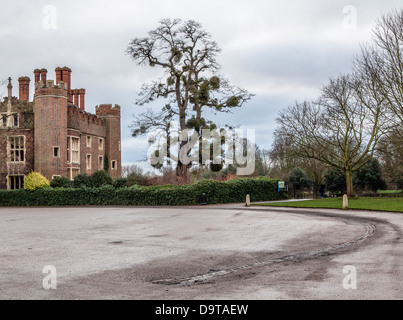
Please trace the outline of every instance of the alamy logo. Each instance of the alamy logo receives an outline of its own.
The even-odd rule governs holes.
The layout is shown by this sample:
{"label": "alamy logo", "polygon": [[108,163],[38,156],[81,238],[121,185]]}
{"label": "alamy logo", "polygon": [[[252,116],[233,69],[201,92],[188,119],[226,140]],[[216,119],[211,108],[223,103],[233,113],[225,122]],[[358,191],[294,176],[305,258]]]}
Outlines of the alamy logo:
{"label": "alamy logo", "polygon": [[343,274],[347,274],[343,281],[343,288],[347,290],[356,290],[357,288],[357,271],[355,267],[353,266],[345,266],[343,270]]}
{"label": "alamy logo", "polygon": [[357,27],[357,10],[355,6],[351,5],[348,5],[343,8],[343,14],[345,14],[346,15],[343,20],[343,28],[349,30],[355,30]]}
{"label": "alamy logo", "polygon": [[204,165],[214,164],[215,165],[233,165],[237,167],[237,175],[244,176],[251,175],[255,169],[255,153],[256,149],[255,140],[255,130],[251,129],[246,130],[246,137],[244,134],[244,130],[240,129],[231,130],[227,129],[203,129],[200,134],[195,130],[174,131],[175,126],[174,122],[171,126],[171,132],[168,136],[163,133],[156,133],[150,134],[148,139],[150,144],[148,155],[149,163],[154,166],[159,165],[163,165],[167,162],[180,162],[185,165],[193,164]]}
{"label": "alamy logo", "polygon": [[43,267],[42,273],[47,275],[44,278],[42,283],[45,290],[56,290],[57,288],[57,272],[55,267],[50,265]]}
{"label": "alamy logo", "polygon": [[55,6],[51,5],[46,5],[45,7],[44,5],[42,12],[44,15],[43,21],[42,24],[44,29],[47,30],[56,30],[57,28],[57,11]]}

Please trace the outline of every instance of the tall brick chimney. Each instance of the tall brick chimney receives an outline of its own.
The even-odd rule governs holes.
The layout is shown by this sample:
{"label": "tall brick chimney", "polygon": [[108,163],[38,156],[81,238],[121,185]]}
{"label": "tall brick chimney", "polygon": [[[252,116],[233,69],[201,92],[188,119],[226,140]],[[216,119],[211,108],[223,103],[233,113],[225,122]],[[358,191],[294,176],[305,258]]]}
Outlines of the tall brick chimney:
{"label": "tall brick chimney", "polygon": [[80,109],[83,111],[85,111],[85,89],[79,89],[78,91],[80,95]]}
{"label": "tall brick chimney", "polygon": [[58,67],[55,69],[56,75],[56,84],[59,84],[60,81],[62,81],[62,68]]}
{"label": "tall brick chimney", "polygon": [[30,78],[28,77],[21,77],[18,79],[19,83],[19,97],[20,101],[29,101],[29,90]]}
{"label": "tall brick chimney", "polygon": [[66,83],[67,85],[68,97],[68,101],[71,103],[73,103],[73,95],[71,91],[71,73],[72,73],[71,69],[65,66],[66,67],[61,68],[62,72],[62,81]]}
{"label": "tall brick chimney", "polygon": [[67,85],[68,92],[70,89],[69,76],[69,72],[67,67],[63,67],[62,70],[62,81],[66,83]]}
{"label": "tall brick chimney", "polygon": [[41,71],[40,69],[35,69],[34,72],[35,80],[35,84],[40,81],[40,77]]}
{"label": "tall brick chimney", "polygon": [[72,92],[74,100],[73,103],[75,106],[79,106],[79,96],[78,89],[73,89]]}
{"label": "tall brick chimney", "polygon": [[68,69],[68,80],[69,78],[68,85],[68,91],[72,90],[71,89],[71,78],[72,70],[70,68],[66,68]]}
{"label": "tall brick chimney", "polygon": [[44,68],[40,70],[41,72],[41,79],[42,83],[46,86],[47,82],[47,69]]}

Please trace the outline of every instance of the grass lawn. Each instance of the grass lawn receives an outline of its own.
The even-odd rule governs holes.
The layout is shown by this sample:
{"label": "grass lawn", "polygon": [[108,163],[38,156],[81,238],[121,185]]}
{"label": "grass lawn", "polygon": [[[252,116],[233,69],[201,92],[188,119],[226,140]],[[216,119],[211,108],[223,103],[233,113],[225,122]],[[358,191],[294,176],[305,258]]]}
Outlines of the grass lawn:
{"label": "grass lawn", "polygon": [[[349,209],[356,209],[371,210],[382,211],[403,212],[403,198],[386,198],[388,197],[379,198],[364,197],[356,199],[349,199]],[[254,204],[257,205],[266,206],[287,207],[310,208],[325,208],[342,209],[342,198],[327,198],[323,199],[303,201],[294,202],[274,203]]]}

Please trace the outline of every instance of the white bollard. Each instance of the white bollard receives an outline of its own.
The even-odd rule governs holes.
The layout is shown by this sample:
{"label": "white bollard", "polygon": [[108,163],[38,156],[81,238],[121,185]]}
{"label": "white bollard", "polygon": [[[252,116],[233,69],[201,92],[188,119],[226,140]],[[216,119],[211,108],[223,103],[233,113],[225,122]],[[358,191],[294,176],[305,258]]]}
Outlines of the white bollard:
{"label": "white bollard", "polygon": [[246,197],[246,205],[247,207],[251,206],[250,196],[249,193]]}
{"label": "white bollard", "polygon": [[345,195],[343,197],[343,210],[347,210],[349,209],[348,204],[348,197],[349,196]]}

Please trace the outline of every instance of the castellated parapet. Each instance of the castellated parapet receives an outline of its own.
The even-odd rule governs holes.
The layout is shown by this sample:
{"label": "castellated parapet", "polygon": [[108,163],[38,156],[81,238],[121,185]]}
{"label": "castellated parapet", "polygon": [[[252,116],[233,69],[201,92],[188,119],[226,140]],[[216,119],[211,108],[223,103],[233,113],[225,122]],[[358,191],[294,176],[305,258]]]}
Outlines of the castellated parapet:
{"label": "castellated parapet", "polygon": [[119,105],[115,104],[114,106],[111,104],[102,104],[98,106],[96,106],[96,114],[100,116],[116,116],[120,117],[121,113],[121,108]]}
{"label": "castellated parapet", "polygon": [[46,83],[42,83],[44,82],[41,80],[35,83],[35,90],[48,89],[59,89],[66,90],[67,93],[67,83],[65,83],[62,81],[56,84],[55,85],[54,80],[47,80]]}

